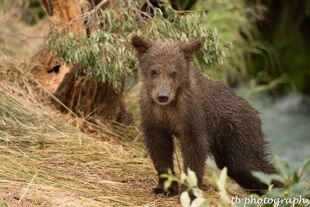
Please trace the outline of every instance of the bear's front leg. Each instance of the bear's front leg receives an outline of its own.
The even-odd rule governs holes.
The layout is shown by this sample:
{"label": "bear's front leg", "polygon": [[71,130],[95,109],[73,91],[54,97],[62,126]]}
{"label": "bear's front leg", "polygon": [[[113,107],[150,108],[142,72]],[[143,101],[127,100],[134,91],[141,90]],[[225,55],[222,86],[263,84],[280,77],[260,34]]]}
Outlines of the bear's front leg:
{"label": "bear's front leg", "polygon": [[176,182],[173,182],[167,192],[164,191],[164,183],[166,179],[160,177],[160,175],[168,173],[169,168],[174,175],[173,162],[173,153],[174,149],[173,140],[172,136],[168,132],[168,131],[160,128],[150,127],[144,127],[144,135],[146,147],[150,156],[152,160],[159,177],[158,186],[152,191],[156,194],[163,194],[171,196],[178,194],[178,186]]}
{"label": "bear's front leg", "polygon": [[181,137],[180,135],[180,140],[182,155],[184,163],[184,169],[186,173],[188,168],[193,171],[194,171],[197,177],[198,183],[198,187],[202,187],[203,181],[202,183],[204,173],[206,158],[207,160],[209,146],[207,136],[202,130],[200,131],[196,129],[189,126],[185,130]]}

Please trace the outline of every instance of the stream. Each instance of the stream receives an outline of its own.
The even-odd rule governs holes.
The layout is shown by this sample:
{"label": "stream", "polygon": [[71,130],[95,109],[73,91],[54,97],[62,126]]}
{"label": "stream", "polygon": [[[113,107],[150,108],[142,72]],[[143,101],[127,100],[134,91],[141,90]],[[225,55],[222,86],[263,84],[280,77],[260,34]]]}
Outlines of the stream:
{"label": "stream", "polygon": [[249,96],[243,96],[242,92],[238,93],[247,99],[260,113],[263,124],[263,129],[266,138],[269,142],[270,149],[273,155],[277,155],[286,161],[288,161],[291,167],[296,168],[300,166],[306,158],[310,158],[310,98],[300,94],[292,93],[284,96],[276,97],[262,93]]}

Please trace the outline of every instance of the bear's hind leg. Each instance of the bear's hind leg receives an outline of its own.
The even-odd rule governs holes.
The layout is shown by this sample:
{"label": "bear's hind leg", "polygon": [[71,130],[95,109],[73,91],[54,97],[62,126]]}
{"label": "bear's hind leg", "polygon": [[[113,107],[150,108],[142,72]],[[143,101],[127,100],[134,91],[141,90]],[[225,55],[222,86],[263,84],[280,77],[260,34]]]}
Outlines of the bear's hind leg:
{"label": "bear's hind leg", "polygon": [[266,152],[266,142],[262,139],[254,139],[250,141],[249,139],[238,139],[234,137],[224,137],[218,140],[220,143],[213,147],[213,155],[216,162],[217,166],[221,169],[226,166],[228,170],[228,175],[238,183],[242,187],[252,192],[261,194],[262,190],[268,189],[268,186],[263,183],[253,176],[252,173],[254,171],[261,171],[269,174],[277,172],[274,167],[268,158],[268,154]]}

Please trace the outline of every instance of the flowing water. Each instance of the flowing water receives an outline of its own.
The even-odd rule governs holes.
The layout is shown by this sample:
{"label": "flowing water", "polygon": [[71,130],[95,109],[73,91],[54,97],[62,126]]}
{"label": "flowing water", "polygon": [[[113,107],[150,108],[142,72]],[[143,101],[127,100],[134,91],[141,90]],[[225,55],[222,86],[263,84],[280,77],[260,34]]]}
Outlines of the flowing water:
{"label": "flowing water", "polygon": [[[263,130],[268,141],[270,149],[274,155],[278,155],[283,159],[289,162],[291,167],[295,168],[299,167],[306,158],[310,158],[310,98],[299,94],[291,94],[280,97],[272,97],[271,95],[261,94],[255,94],[257,95],[246,96],[250,102],[260,113],[263,124]],[[239,91],[242,97],[243,93]]]}

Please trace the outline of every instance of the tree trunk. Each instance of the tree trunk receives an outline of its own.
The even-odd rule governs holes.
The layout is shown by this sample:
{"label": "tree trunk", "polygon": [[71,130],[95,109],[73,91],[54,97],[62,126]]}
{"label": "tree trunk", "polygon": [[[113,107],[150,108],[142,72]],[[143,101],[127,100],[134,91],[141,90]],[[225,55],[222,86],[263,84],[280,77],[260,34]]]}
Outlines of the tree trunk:
{"label": "tree trunk", "polygon": [[[63,111],[67,111],[66,108],[68,108],[72,111],[81,116],[88,118],[94,117],[105,120],[110,120],[128,124],[132,123],[132,118],[125,108],[123,94],[123,85],[121,88],[120,92],[116,92],[110,84],[106,83],[100,83],[94,80],[84,76],[76,76],[76,71],[79,66],[71,66],[64,64],[60,64],[57,60],[55,54],[51,53],[44,48],[35,56],[36,64],[33,70],[34,75],[47,90],[55,95],[58,100],[54,100],[51,102]],[[83,21],[72,21],[71,21],[83,13],[79,0],[41,0],[42,5],[48,15],[53,26],[53,28],[60,28],[66,26],[71,22],[70,26],[68,27],[69,31],[73,33],[77,36],[91,32],[92,31],[88,31]],[[89,0],[91,4],[89,4],[93,7],[99,3],[99,1]],[[59,103],[60,100],[66,107]]]}

